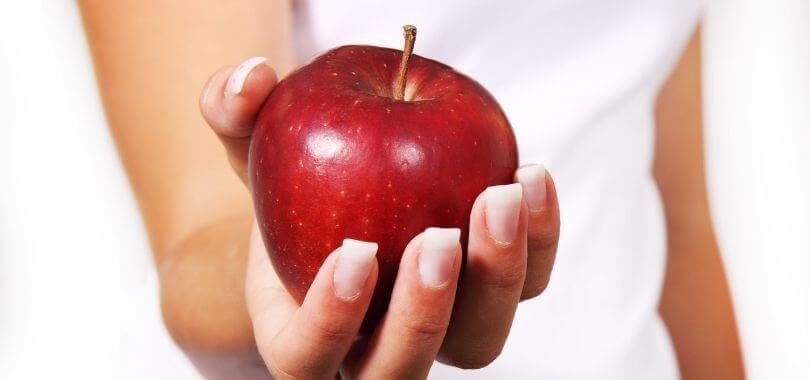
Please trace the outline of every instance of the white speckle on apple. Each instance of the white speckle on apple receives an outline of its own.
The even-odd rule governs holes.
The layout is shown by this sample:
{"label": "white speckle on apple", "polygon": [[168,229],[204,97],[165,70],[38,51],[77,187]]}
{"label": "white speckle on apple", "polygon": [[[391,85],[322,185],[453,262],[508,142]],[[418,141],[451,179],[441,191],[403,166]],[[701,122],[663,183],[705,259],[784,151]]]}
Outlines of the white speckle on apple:
{"label": "white speckle on apple", "polygon": [[343,197],[347,196],[346,195],[346,194],[345,190],[341,190],[340,192],[340,196]]}
{"label": "white speckle on apple", "polygon": [[332,75],[333,76],[338,76],[338,73],[337,72],[333,72]]}
{"label": "white speckle on apple", "polygon": [[390,114],[391,113],[391,109],[387,107],[386,108],[386,114]]}
{"label": "white speckle on apple", "polygon": [[387,64],[385,63],[383,63],[383,67],[386,68],[387,68]]}
{"label": "white speckle on apple", "polygon": [[351,71],[351,74],[356,76],[356,72],[355,71]]}

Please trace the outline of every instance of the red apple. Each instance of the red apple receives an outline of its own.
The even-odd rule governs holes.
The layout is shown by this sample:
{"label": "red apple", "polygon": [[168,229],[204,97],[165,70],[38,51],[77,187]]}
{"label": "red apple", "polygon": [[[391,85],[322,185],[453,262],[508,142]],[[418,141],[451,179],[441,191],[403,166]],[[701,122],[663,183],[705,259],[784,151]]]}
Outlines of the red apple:
{"label": "red apple", "polygon": [[475,199],[487,186],[511,183],[518,161],[516,142],[507,118],[493,97],[480,84],[440,62],[410,54],[415,31],[406,27],[406,52],[371,46],[343,46],[327,52],[289,75],[275,87],[260,112],[250,146],[249,175],[258,223],[271,260],[280,278],[290,293],[301,303],[324,259],[348,237],[378,243],[379,280],[364,327],[373,326],[385,311],[403,250],[412,238],[430,226],[462,228],[462,246],[466,246],[470,212]]}

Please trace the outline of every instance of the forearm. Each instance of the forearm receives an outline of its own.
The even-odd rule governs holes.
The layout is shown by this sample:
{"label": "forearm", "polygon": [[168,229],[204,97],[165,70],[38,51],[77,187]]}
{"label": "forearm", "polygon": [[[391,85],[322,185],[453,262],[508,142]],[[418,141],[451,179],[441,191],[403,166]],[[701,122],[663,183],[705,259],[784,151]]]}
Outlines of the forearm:
{"label": "forearm", "polygon": [[251,208],[244,186],[233,173],[218,139],[210,132],[200,114],[196,100],[210,73],[230,62],[238,62],[250,56],[265,55],[275,67],[284,70],[290,66],[288,1],[239,0],[224,2],[214,0],[184,1],[150,1],[128,0],[112,1],[80,0],[79,4],[93,58],[100,91],[110,129],[139,204],[157,262],[161,261],[163,254],[195,231],[235,212],[248,212]]}
{"label": "forearm", "polygon": [[660,305],[660,311],[673,341],[680,365],[681,374],[684,379],[742,379],[744,375],[733,307],[721,257],[711,229],[698,230],[690,226],[671,226],[669,230],[669,247],[666,277]]}
{"label": "forearm", "polygon": [[206,376],[228,373],[230,379],[242,370],[250,371],[260,364],[244,303],[244,268],[252,211],[248,190],[231,168],[218,138],[210,130],[201,116],[197,101],[199,93],[210,73],[228,63],[238,62],[250,56],[265,56],[276,67],[283,71],[290,67],[289,1],[242,0],[156,1],[124,0],[114,1],[80,0],[79,4],[94,62],[99,87],[109,126],[137,199],[150,240],[160,280],[162,310],[168,331]]}

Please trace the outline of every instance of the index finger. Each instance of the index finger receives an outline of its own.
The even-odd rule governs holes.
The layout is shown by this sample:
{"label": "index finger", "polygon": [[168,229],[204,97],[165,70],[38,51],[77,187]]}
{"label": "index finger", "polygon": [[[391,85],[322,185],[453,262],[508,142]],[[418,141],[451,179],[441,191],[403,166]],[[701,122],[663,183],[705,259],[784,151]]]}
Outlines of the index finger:
{"label": "index finger", "polygon": [[276,377],[309,379],[314,378],[333,378],[338,372],[340,366],[356,338],[370,302],[376,282],[378,270],[376,258],[377,244],[346,239],[341,247],[328,257],[320,269],[302,304],[279,331],[268,331],[267,326],[275,326],[272,305],[260,310],[251,307],[251,315],[259,351],[268,367]]}

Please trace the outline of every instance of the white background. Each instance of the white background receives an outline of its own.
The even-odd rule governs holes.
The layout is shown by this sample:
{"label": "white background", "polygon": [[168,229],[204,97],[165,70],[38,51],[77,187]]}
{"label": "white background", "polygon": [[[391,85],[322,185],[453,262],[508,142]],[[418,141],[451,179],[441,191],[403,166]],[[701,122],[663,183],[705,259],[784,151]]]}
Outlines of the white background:
{"label": "white background", "polygon": [[719,0],[710,3],[704,33],[704,66],[709,184],[714,218],[730,279],[740,327],[747,368],[752,379],[810,379],[810,240],[810,0]]}
{"label": "white background", "polygon": [[[159,328],[159,313],[150,292],[156,292],[147,245],[134,201],[105,126],[80,19],[73,2],[56,0],[0,1],[0,379],[53,377],[62,378],[119,378],[159,372],[166,378],[195,378],[193,371]],[[752,379],[810,378],[810,213],[810,2],[803,0],[717,0],[710,3],[704,28],[706,117],[709,182],[714,217],[732,286],[749,374]]]}

